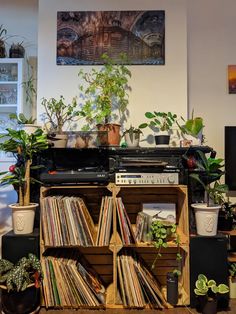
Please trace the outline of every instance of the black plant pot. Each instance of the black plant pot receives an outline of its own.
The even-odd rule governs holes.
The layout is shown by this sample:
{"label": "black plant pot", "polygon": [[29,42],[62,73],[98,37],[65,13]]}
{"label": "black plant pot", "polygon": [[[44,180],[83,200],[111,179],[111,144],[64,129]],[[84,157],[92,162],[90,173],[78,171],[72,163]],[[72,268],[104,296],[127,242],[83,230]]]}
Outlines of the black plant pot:
{"label": "black plant pot", "polygon": [[167,288],[167,302],[171,304],[172,305],[176,305],[178,302],[178,276],[175,274],[171,272],[169,272],[168,271],[166,280]]}
{"label": "black plant pot", "polygon": [[40,288],[36,288],[32,286],[23,291],[17,292],[18,291],[13,291],[7,292],[7,290],[3,289],[2,290],[2,313],[7,314],[28,314],[33,312],[36,313],[36,311],[40,306]]}
{"label": "black plant pot", "polygon": [[232,230],[233,224],[233,217],[225,217],[225,212],[223,211],[219,211],[218,222],[218,230],[223,231],[228,231]]}
{"label": "black plant pot", "polygon": [[215,299],[211,300],[208,300],[204,305],[202,309],[202,314],[216,314],[217,312],[217,300]]}
{"label": "black plant pot", "polygon": [[170,139],[170,135],[156,135],[155,137],[155,141],[156,145],[168,146],[169,144]]}

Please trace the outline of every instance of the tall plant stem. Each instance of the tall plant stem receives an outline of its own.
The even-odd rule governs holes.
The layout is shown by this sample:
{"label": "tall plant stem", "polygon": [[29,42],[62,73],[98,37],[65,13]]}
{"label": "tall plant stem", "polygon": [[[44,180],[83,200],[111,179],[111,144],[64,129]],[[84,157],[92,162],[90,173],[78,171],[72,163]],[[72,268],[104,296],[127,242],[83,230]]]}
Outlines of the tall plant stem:
{"label": "tall plant stem", "polygon": [[30,167],[32,162],[30,159],[26,161],[25,168],[25,181],[24,198],[24,206],[28,206],[30,203]]}

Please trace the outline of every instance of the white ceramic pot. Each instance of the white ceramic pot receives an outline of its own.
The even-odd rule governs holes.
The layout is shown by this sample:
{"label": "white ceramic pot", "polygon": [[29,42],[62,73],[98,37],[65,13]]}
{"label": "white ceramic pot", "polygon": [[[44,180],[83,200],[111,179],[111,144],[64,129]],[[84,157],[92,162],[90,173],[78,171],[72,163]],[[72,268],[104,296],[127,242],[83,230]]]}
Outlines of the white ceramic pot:
{"label": "white ceramic pot", "polygon": [[200,132],[196,137],[192,135],[188,134],[184,134],[182,135],[183,139],[188,141],[192,143],[189,145],[194,146],[201,146],[202,142],[202,132]]}
{"label": "white ceramic pot", "polygon": [[229,286],[230,290],[229,294],[230,298],[236,298],[236,278],[234,277],[229,277]]}
{"label": "white ceramic pot", "polygon": [[41,128],[40,126],[32,124],[23,124],[21,128],[23,130],[28,134],[29,134],[29,135],[33,133],[39,128]]}
{"label": "white ceramic pot", "polygon": [[138,147],[139,145],[140,138],[140,134],[136,133],[133,133],[133,137],[132,140],[129,133],[127,133],[123,136],[125,136],[125,141],[128,147]]}
{"label": "white ceramic pot", "polygon": [[36,207],[39,205],[36,203],[31,203],[30,205],[26,206],[20,206],[17,202],[16,204],[12,204],[8,206],[12,209],[12,218],[13,232],[16,234],[28,234],[33,232],[35,213]]}
{"label": "white ceramic pot", "polygon": [[50,137],[50,139],[53,145],[53,148],[65,148],[67,145],[67,141],[68,137],[67,134],[56,134],[55,137]]}
{"label": "white ceramic pot", "polygon": [[191,205],[195,212],[195,216],[197,233],[198,235],[207,236],[215,236],[217,233],[218,216],[219,210],[222,207],[219,205],[213,205],[207,206],[207,204],[205,203],[196,203]]}

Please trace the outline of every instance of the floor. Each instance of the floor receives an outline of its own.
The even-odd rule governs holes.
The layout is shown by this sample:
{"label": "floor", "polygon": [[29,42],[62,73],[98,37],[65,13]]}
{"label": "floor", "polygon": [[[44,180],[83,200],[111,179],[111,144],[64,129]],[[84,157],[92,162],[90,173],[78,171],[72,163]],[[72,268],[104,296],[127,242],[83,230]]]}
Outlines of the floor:
{"label": "floor", "polygon": [[[102,311],[96,310],[47,310],[43,307],[40,311],[40,314],[68,314],[72,313],[79,314],[99,314],[99,312],[106,314],[125,314],[123,313],[132,314],[163,314],[194,314],[199,313],[194,309],[186,307],[178,307],[171,309],[157,311],[159,310],[126,310],[118,309],[100,310]],[[236,314],[236,299],[234,299],[230,301],[230,308],[226,311],[221,311],[217,313],[224,314]]]}

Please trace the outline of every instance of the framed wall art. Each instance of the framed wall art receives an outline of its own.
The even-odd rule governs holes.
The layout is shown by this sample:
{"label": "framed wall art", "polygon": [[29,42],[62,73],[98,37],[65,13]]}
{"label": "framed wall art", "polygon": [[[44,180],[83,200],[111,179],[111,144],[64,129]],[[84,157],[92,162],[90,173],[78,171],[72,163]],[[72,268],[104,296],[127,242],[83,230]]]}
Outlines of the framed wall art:
{"label": "framed wall art", "polygon": [[119,62],[120,53],[125,53],[129,64],[140,65],[165,65],[165,11],[161,10],[152,10],[150,11],[63,11],[57,12],[57,65],[89,65],[104,64],[100,57],[104,53],[108,54],[114,61]]}
{"label": "framed wall art", "polygon": [[228,65],[228,86],[229,94],[236,94],[236,65]]}

